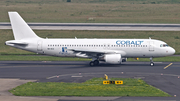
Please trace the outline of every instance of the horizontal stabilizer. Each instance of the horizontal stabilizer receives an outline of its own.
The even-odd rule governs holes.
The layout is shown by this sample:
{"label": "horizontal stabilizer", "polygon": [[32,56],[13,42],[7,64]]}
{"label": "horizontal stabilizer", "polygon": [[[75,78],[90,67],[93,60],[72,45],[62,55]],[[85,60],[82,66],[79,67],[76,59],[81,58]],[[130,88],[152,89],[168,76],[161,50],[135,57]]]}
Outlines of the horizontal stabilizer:
{"label": "horizontal stabilizer", "polygon": [[28,45],[28,43],[22,41],[16,40],[9,40],[11,41],[6,41],[5,43],[6,45],[11,44],[24,45]]}

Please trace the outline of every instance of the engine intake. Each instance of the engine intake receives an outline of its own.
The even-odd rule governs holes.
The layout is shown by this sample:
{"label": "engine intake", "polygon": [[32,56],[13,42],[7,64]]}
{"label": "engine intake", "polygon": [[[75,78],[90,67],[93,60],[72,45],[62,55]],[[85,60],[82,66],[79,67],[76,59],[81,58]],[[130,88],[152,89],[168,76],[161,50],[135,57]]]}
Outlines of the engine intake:
{"label": "engine intake", "polygon": [[121,58],[121,54],[106,54],[104,57],[104,59],[106,63],[115,64],[120,64],[122,60]]}
{"label": "engine intake", "polygon": [[126,62],[127,60],[127,58],[122,58],[122,62]]}

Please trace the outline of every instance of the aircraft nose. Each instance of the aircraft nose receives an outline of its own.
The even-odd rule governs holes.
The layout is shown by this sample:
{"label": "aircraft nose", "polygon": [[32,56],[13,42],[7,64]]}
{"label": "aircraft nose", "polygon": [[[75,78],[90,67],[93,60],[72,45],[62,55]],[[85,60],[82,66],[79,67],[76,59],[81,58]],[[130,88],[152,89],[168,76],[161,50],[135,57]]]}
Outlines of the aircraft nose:
{"label": "aircraft nose", "polygon": [[175,53],[175,49],[173,48],[170,49],[170,54],[174,55],[173,54]]}

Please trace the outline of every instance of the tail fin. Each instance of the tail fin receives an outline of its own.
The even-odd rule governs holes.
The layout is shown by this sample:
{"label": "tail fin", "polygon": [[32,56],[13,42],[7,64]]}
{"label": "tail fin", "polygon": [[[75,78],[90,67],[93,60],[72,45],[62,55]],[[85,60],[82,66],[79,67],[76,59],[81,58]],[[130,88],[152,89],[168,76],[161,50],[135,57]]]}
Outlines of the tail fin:
{"label": "tail fin", "polygon": [[19,40],[29,38],[39,38],[34,32],[22,18],[17,12],[8,12],[12,28],[15,40]]}

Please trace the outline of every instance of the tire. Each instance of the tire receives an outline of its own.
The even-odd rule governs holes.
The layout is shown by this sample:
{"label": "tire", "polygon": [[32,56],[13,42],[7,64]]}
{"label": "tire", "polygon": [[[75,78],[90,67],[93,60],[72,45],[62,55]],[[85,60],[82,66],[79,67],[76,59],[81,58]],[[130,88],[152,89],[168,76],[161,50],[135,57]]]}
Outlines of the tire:
{"label": "tire", "polygon": [[89,64],[90,66],[94,66],[94,62],[92,60]]}
{"label": "tire", "polygon": [[154,63],[152,62],[151,61],[150,66],[154,66]]}
{"label": "tire", "polygon": [[97,60],[95,60],[94,63],[95,66],[99,65],[99,61]]}

